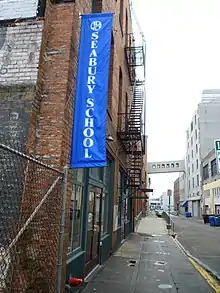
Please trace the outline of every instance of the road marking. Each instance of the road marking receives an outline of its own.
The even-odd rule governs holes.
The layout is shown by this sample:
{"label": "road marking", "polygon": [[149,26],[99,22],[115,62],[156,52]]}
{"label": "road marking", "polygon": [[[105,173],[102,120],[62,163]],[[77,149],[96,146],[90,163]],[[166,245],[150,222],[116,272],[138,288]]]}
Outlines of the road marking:
{"label": "road marking", "polygon": [[220,293],[220,286],[210,274],[197,263],[191,258],[189,256],[188,258],[191,263],[199,272],[202,276],[214,290],[216,293]]}

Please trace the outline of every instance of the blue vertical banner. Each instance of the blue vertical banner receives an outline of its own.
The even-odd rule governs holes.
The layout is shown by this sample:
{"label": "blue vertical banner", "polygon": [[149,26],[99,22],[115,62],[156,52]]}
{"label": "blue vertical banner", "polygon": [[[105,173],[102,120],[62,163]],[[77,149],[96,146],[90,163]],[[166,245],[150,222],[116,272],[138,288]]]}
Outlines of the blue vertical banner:
{"label": "blue vertical banner", "polygon": [[111,44],[112,31],[113,13],[98,13],[96,14],[87,14],[81,16],[81,32],[79,49],[78,68],[76,87],[76,91],[73,128],[72,143],[71,151],[70,168],[78,168],[103,167],[107,165],[106,156],[106,112],[108,96],[108,85],[109,67]]}

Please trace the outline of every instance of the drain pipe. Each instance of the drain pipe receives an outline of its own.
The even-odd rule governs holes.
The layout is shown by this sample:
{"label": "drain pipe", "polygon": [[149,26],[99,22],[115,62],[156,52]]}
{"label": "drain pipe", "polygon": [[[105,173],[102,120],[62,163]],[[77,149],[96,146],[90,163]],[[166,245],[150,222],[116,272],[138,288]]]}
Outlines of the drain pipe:
{"label": "drain pipe", "polygon": [[96,0],[92,0],[92,8],[91,12],[94,13],[96,13]]}
{"label": "drain pipe", "polygon": [[68,166],[65,166],[64,168],[63,187],[63,191],[62,206],[61,211],[60,230],[59,245],[58,258],[58,262],[57,267],[58,267],[57,286],[57,293],[61,293],[62,281],[62,270],[63,252],[64,235],[65,231],[65,223],[66,205],[67,192],[68,176]]}

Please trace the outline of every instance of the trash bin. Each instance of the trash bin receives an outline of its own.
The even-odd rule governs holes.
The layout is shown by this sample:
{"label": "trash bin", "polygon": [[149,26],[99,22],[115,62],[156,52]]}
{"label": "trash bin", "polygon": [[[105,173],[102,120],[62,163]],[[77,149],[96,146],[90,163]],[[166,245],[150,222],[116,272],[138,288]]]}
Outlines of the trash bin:
{"label": "trash bin", "polygon": [[186,212],[185,215],[187,218],[189,217],[193,217],[192,216],[191,212]]}
{"label": "trash bin", "polygon": [[215,218],[217,219],[215,221],[217,222],[214,224],[217,224],[215,225],[219,227],[220,225],[220,216],[216,216]]}
{"label": "trash bin", "polygon": [[216,225],[216,217],[214,216],[209,216],[209,222],[210,226],[215,227]]}

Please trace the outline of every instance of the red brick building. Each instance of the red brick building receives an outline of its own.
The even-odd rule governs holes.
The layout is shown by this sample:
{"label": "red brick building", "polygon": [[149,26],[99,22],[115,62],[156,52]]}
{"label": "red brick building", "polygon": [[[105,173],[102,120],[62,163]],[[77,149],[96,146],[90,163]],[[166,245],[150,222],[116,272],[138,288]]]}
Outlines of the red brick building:
{"label": "red brick building", "polygon": [[[113,142],[107,142],[108,167],[104,168],[69,170],[66,209],[66,219],[62,263],[63,271],[62,275],[63,285],[71,276],[84,277],[97,266],[105,261],[135,227],[145,206],[144,191],[147,178],[145,123],[142,116],[145,105],[145,76],[136,76],[136,68],[145,68],[145,44],[137,44],[133,33],[129,0],[112,1],[106,0],[38,0],[28,0],[20,7],[18,2],[16,7],[12,7],[9,1],[4,1],[0,27],[0,56],[5,60],[0,68],[0,132],[10,144],[22,144],[22,150],[61,172],[64,166],[69,165],[74,107],[74,101],[77,70],[79,37],[80,33],[80,14],[95,12],[114,12],[110,63],[107,120],[107,134],[113,138]],[[56,227],[60,226],[61,201],[56,198],[62,193],[61,186],[46,205],[40,215],[49,215],[37,218],[28,239],[30,242],[22,253],[26,257],[31,250],[36,264],[40,263],[38,276],[30,273],[20,259],[18,269],[18,282],[13,292],[22,292],[23,288],[32,288],[30,292],[41,292],[43,285],[47,293],[54,292],[57,281],[57,262],[59,246],[59,228],[50,233],[51,219]],[[32,198],[21,192],[21,210],[28,206],[35,208],[33,198],[38,194],[37,186],[42,193],[47,191],[50,175],[42,174],[42,187],[36,185]],[[41,259],[36,258],[39,248],[45,252]],[[46,233],[47,241],[41,244],[42,234]],[[40,175],[35,171],[34,176]]]}
{"label": "red brick building", "polygon": [[174,209],[177,211],[179,211],[180,207],[180,189],[179,182],[179,178],[177,178],[174,183]]}

